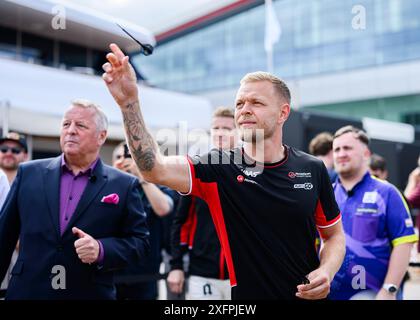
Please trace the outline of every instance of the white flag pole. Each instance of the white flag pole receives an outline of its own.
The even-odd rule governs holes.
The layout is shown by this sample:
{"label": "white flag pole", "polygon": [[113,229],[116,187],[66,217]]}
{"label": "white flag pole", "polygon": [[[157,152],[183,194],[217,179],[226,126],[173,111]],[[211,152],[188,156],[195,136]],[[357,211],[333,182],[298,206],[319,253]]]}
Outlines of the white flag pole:
{"label": "white flag pole", "polygon": [[269,73],[273,73],[273,53],[272,48],[266,52],[266,56],[267,70]]}

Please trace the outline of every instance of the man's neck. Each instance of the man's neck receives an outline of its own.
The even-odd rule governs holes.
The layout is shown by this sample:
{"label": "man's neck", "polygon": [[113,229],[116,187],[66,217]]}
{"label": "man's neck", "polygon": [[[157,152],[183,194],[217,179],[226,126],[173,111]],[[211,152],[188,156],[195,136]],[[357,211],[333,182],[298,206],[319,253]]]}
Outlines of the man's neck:
{"label": "man's neck", "polygon": [[85,157],[65,155],[65,160],[66,164],[71,171],[72,171],[74,175],[76,175],[87,170],[97,158],[99,154],[94,154],[96,155],[86,155]]}
{"label": "man's neck", "polygon": [[265,163],[273,163],[277,162],[281,160],[285,157],[285,149],[281,142],[275,142],[272,140],[264,140],[259,143],[254,143],[244,142],[243,147],[245,152],[247,156],[258,162]]}
{"label": "man's neck", "polygon": [[319,159],[322,160],[327,169],[333,169],[333,161],[330,156],[326,155],[324,156],[318,156]]}
{"label": "man's neck", "polygon": [[361,181],[368,170],[368,168],[363,167],[363,168],[353,175],[349,176],[341,176],[340,174],[340,181],[342,185],[345,189],[347,191],[349,191],[353,189],[355,185]]}
{"label": "man's neck", "polygon": [[17,174],[17,170],[9,170],[3,169],[3,170],[7,177],[9,184],[10,185],[12,184]]}

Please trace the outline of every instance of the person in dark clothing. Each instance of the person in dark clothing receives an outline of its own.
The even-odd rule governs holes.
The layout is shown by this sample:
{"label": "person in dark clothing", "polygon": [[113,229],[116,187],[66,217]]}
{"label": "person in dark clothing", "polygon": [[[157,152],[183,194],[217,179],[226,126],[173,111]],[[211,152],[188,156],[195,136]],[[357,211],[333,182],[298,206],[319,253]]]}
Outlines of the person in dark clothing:
{"label": "person in dark clothing", "polygon": [[[188,272],[190,277],[188,282],[187,299],[208,299],[230,299],[230,287],[225,258],[221,249],[219,240],[207,204],[200,198],[193,196],[182,197],[173,222],[171,236],[171,246],[172,250],[171,271],[168,276],[168,283],[171,290],[178,294],[182,292],[184,283],[183,256],[187,251],[189,255],[189,265]],[[237,136],[234,120],[234,110],[224,107],[218,107],[212,117],[211,138],[213,146],[219,149],[229,150],[235,147]]]}
{"label": "person in dark clothing", "polygon": [[332,183],[337,179],[337,174],[334,169],[332,148],[333,138],[332,134],[328,132],[322,132],[317,135],[310,141],[309,148],[309,153],[313,155],[319,159],[323,161],[328,171],[328,174]]}
{"label": "person in dark clothing", "polygon": [[[149,255],[136,264],[132,264],[117,273],[115,278],[118,280],[117,289],[117,300],[155,300],[158,296],[157,278],[161,261],[161,239],[163,231],[162,221],[162,217],[166,216],[172,211],[174,204],[174,198],[178,196],[174,190],[161,186],[157,186],[144,180],[134,164],[133,160],[124,151],[125,141],[115,148],[113,155],[113,166],[120,170],[138,177],[140,187],[138,190],[146,213],[147,219],[146,221],[150,232],[149,240],[150,244],[150,251]],[[133,283],[131,277],[134,276],[149,277],[153,280],[145,280]]]}
{"label": "person in dark clothing", "polygon": [[[121,110],[128,143],[134,159],[143,176],[149,181],[167,186],[184,194],[190,194],[203,198],[208,204],[228,267],[233,299],[324,299],[329,295],[331,281],[343,262],[345,251],[345,240],[339,211],[325,165],[318,159],[283,143],[283,127],[290,114],[291,95],[286,83],[272,74],[264,72],[249,73],[242,78],[235,100],[235,123],[243,142],[242,147],[229,151],[214,149],[204,155],[191,157],[162,155],[155,141],[147,129],[141,111],[135,72],[122,51],[116,44],[111,44],[104,70],[103,78],[110,92]],[[322,230],[323,245],[318,257],[314,244],[316,227]]]}

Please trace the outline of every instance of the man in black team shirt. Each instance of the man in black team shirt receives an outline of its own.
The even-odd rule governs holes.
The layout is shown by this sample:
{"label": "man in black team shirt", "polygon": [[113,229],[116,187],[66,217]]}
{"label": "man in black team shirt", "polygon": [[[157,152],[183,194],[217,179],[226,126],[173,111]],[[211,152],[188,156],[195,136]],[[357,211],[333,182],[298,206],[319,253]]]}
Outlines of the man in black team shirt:
{"label": "man in black team shirt", "polygon": [[[191,158],[179,156],[166,157],[160,154],[156,143],[147,130],[141,113],[135,73],[123,52],[114,44],[110,44],[112,52],[107,54],[108,62],[102,67],[105,71],[103,78],[110,92],[122,111],[126,133],[132,155],[146,180],[203,198],[208,204],[226,260],[230,278],[233,299],[322,299],[328,295],[331,280],[341,265],[345,250],[345,243],[340,216],[326,168],[320,160],[282,143],[282,128],[290,113],[290,93],[285,83],[272,75],[264,72],[248,73],[242,80],[236,98],[235,121],[244,146],[230,152],[214,149],[204,156]],[[324,242],[318,258],[315,248],[316,226],[320,231]]]}

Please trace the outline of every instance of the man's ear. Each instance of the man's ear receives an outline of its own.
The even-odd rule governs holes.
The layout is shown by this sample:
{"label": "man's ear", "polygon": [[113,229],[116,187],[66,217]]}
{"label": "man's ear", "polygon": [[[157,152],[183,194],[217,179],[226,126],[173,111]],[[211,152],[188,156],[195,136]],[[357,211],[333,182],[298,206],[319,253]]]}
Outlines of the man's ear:
{"label": "man's ear", "polygon": [[366,146],[365,150],[364,151],[364,156],[367,160],[368,159],[371,157],[372,153],[368,147]]}
{"label": "man's ear", "polygon": [[284,103],[280,108],[279,118],[278,119],[279,123],[284,123],[288,118],[290,114],[290,105],[288,103]]}
{"label": "man's ear", "polygon": [[105,143],[107,136],[107,132],[108,131],[104,130],[100,132],[99,135],[98,139],[99,141],[99,145],[101,146]]}

